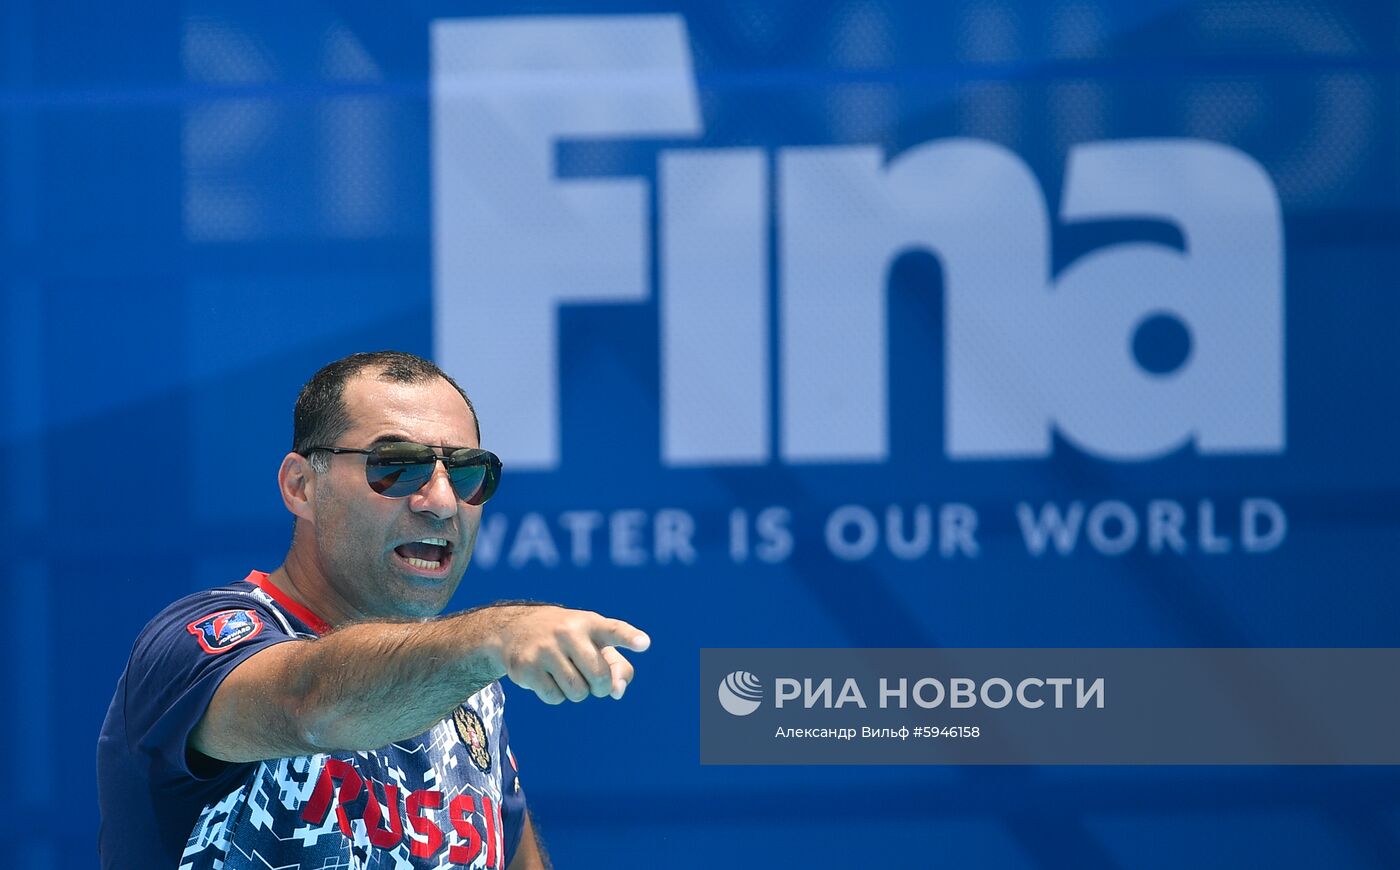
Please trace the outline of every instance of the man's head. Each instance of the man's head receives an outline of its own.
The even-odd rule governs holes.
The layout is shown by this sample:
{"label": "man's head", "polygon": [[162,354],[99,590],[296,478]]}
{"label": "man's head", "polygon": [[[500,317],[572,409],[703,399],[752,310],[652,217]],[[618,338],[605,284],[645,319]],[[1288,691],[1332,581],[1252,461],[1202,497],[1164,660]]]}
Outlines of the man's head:
{"label": "man's head", "polygon": [[[377,351],[353,354],[328,364],[314,374],[302,388],[295,404],[292,451],[305,454],[310,446],[336,444],[351,424],[344,399],[346,382],[365,371],[386,382],[422,384],[441,378],[458,392],[476,421],[474,407],[466,393],[454,380],[431,361],[413,354],[399,351]],[[327,464],[328,454],[318,454],[312,462],[322,468]],[[480,428],[476,422],[476,436],[479,442]]]}
{"label": "man's head", "polygon": [[354,354],[318,371],[301,391],[294,413],[294,450],[285,457],[278,476],[285,504],[299,518],[288,565],[299,591],[332,622],[354,619],[417,618],[435,615],[446,606],[470,560],[482,509],[461,500],[451,486],[445,466],[439,461],[424,487],[403,497],[389,498],[372,490],[366,476],[366,455],[332,452],[320,448],[368,449],[389,442],[411,442],[432,446],[440,455],[455,448],[479,446],[479,425],[469,399],[457,384],[430,361],[400,351]]}

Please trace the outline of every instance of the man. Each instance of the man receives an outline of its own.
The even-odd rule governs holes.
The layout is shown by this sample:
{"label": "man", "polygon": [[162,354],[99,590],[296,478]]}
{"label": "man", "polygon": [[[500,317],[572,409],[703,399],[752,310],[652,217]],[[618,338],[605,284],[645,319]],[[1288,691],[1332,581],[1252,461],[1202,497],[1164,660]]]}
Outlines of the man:
{"label": "man", "polygon": [[550,703],[623,694],[634,670],[615,647],[644,651],[650,640],[632,625],[593,613],[526,603],[503,603],[435,619],[451,598],[470,560],[483,508],[499,481],[500,461],[480,448],[478,420],[465,392],[431,362],[406,353],[381,352],[349,356],[316,372],[296,401],[293,451],[283,459],[277,478],[284,503],[296,518],[292,543],[282,567],[176,601],[139,635],[99,736],[100,853],[103,870],[290,868],[544,867],[548,863],[525,807],[503,719],[502,675]]}

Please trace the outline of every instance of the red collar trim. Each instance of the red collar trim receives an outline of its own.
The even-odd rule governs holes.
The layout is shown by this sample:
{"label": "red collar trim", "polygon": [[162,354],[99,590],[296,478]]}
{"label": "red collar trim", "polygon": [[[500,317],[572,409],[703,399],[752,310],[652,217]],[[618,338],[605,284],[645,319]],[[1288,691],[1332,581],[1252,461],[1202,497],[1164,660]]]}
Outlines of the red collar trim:
{"label": "red collar trim", "polygon": [[286,610],[310,627],[319,635],[324,635],[332,631],[332,626],[307,608],[294,600],[282,590],[272,583],[267,572],[254,570],[245,579],[265,592]]}

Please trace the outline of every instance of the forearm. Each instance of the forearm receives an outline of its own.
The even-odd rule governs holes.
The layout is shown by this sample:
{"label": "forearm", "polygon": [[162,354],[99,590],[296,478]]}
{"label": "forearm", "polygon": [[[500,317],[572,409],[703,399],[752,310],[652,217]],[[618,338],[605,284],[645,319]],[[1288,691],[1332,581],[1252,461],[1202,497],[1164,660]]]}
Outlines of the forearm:
{"label": "forearm", "polygon": [[348,626],[318,639],[274,644],[243,661],[223,680],[190,736],[190,747],[205,755],[228,762],[246,762],[318,752],[372,749],[422,733],[483,687],[504,676],[553,704],[592,696],[620,698],[634,671],[613,645],[643,651],[650,640],[630,624],[591,612],[509,602],[422,623],[365,623]]}
{"label": "forearm", "polygon": [[307,747],[318,751],[371,749],[424,732],[466,699],[505,674],[498,651],[493,647],[495,623],[500,620],[499,608],[484,608],[425,623],[367,623],[352,625],[307,644],[303,654],[294,659],[284,682],[293,689],[296,723]]}
{"label": "forearm", "polygon": [[543,842],[534,825],[532,815],[527,811],[524,816],[520,842],[507,870],[552,870],[553,866],[544,847]]}

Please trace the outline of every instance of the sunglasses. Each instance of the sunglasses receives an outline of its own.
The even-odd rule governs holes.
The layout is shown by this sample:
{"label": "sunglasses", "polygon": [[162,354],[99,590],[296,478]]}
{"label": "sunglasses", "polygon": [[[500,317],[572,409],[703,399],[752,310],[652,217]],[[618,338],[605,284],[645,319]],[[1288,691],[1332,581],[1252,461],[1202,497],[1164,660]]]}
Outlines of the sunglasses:
{"label": "sunglasses", "polygon": [[303,455],[319,450],[337,454],[360,454],[366,456],[365,471],[368,485],[378,494],[391,498],[402,498],[417,492],[432,478],[438,461],[442,461],[458,498],[472,505],[481,505],[491,498],[499,483],[502,463],[494,453],[480,448],[458,448],[440,456],[432,446],[406,442],[391,442],[376,445],[368,449],[322,446],[309,447]]}

